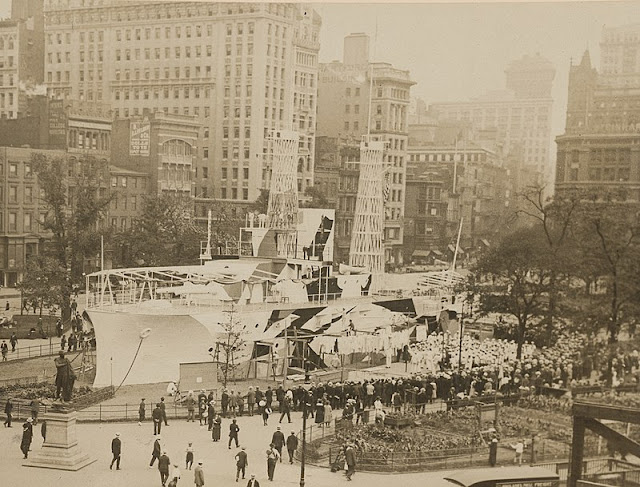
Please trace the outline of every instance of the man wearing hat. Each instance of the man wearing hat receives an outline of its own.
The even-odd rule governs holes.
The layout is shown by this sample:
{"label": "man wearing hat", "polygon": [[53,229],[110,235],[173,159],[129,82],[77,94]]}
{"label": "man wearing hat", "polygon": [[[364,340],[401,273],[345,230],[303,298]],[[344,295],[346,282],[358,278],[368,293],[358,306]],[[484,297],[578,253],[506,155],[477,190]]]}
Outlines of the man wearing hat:
{"label": "man wearing hat", "polygon": [[351,444],[347,444],[345,450],[345,462],[347,466],[346,476],[349,481],[351,480],[351,476],[355,473],[356,463],[355,452]]}
{"label": "man wearing hat", "polygon": [[282,432],[280,427],[278,425],[276,432],[272,436],[272,443],[278,452],[280,458],[280,462],[282,462],[282,449],[285,443],[285,438]]}
{"label": "man wearing hat", "polygon": [[273,482],[273,477],[275,472],[276,464],[278,460],[279,455],[273,444],[271,444],[266,452],[267,456],[267,467],[268,479]]}
{"label": "man wearing hat", "polygon": [[157,403],[155,408],[152,413],[152,416],[154,428],[154,435],[159,435],[161,432],[163,414],[160,403]]}
{"label": "man wearing hat", "polygon": [[197,466],[194,471],[194,482],[196,487],[201,487],[205,485],[204,474],[202,466],[203,464],[203,460],[199,460]]}
{"label": "man wearing hat", "polygon": [[291,433],[289,437],[287,437],[286,443],[289,459],[290,464],[293,464],[293,460],[295,451],[297,450],[298,444],[298,439],[295,433],[295,431],[291,431]]}
{"label": "man wearing hat", "polygon": [[27,459],[33,435],[33,418],[27,418],[27,421],[23,425],[23,431],[21,443],[20,448],[24,456],[24,459]]}
{"label": "man wearing hat", "polygon": [[112,468],[114,463],[116,463],[116,470],[120,470],[121,445],[120,433],[115,432],[115,436],[112,440],[111,447],[113,457],[112,461],[110,465],[110,471]]}
{"label": "man wearing hat", "polygon": [[160,474],[161,480],[162,485],[165,486],[169,476],[169,468],[171,463],[166,451],[163,451],[158,461],[158,469]]}
{"label": "man wearing hat", "polygon": [[145,398],[142,398],[139,407],[139,424],[140,424],[145,420],[146,414],[146,407]]}
{"label": "man wearing hat", "polygon": [[252,473],[251,478],[248,482],[247,487],[260,487],[260,486],[259,482],[255,479],[255,474],[253,474]]}
{"label": "man wearing hat", "polygon": [[236,478],[236,482],[238,482],[240,473],[242,473],[242,479],[245,480],[245,472],[248,465],[248,459],[245,447],[242,447],[241,450],[235,456],[237,468]]}
{"label": "man wearing hat", "polygon": [[161,454],[161,445],[160,441],[161,439],[160,435],[157,435],[156,439],[154,442],[151,461],[150,460],[149,468],[152,468],[154,463],[155,463],[155,460],[160,458]]}

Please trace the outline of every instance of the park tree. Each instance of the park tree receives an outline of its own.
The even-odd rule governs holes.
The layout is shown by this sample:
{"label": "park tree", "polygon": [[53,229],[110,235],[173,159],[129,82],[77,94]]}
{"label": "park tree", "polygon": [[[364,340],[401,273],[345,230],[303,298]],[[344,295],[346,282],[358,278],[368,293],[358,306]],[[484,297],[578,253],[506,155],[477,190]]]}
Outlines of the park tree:
{"label": "park tree", "polygon": [[579,209],[580,198],[575,196],[557,197],[553,199],[545,197],[545,186],[528,187],[518,196],[524,203],[518,213],[527,217],[540,232],[540,243],[547,254],[546,259],[548,267],[548,302],[546,315],[543,320],[546,331],[546,340],[549,344],[552,339],[556,317],[564,317],[570,311],[564,305],[562,297],[563,293],[569,286],[572,276],[573,267],[576,263],[576,256],[573,246],[571,230]]}
{"label": "park tree", "polygon": [[64,278],[59,290],[63,317],[68,317],[71,293],[74,285],[82,279],[83,265],[86,258],[97,253],[100,245],[101,230],[99,223],[105,215],[111,198],[101,192],[101,183],[108,179],[108,164],[106,160],[99,160],[91,156],[83,155],[77,160],[68,160],[39,153],[33,153],[31,159],[32,167],[38,178],[38,184],[42,193],[41,201],[46,213],[42,223],[44,230],[50,231],[52,235],[51,245],[48,246],[48,255],[56,260],[58,270]]}
{"label": "park tree", "polygon": [[523,343],[536,332],[531,328],[537,327],[547,311],[550,275],[548,255],[545,251],[541,228],[537,226],[517,230],[494,247],[484,252],[473,267],[464,285],[466,289],[468,301],[476,303],[477,313],[481,316],[492,314],[509,315],[514,317],[517,323],[512,333],[517,343],[517,357],[521,358]]}
{"label": "park tree", "polygon": [[206,239],[206,232],[194,223],[193,206],[189,198],[166,193],[155,196],[144,197],[141,217],[131,228],[114,236],[113,241],[119,265],[128,266],[159,266],[192,264],[197,261],[200,251],[200,242]]}
{"label": "park tree", "polygon": [[44,309],[52,310],[62,308],[65,304],[62,298],[66,285],[66,274],[65,269],[61,267],[59,261],[55,258],[44,255],[36,255],[27,262],[23,281],[19,285],[23,299],[32,306],[38,309],[41,317]]}
{"label": "park tree", "polygon": [[270,191],[267,189],[260,189],[260,193],[259,195],[251,206],[252,211],[258,214],[267,214],[268,210],[269,202]]}
{"label": "park tree", "polygon": [[635,323],[639,316],[637,303],[640,299],[640,205],[629,201],[618,193],[605,193],[587,198],[583,196],[577,216],[572,226],[574,248],[578,257],[573,273],[584,281],[583,319],[596,323],[596,328],[606,330],[610,343],[616,342],[622,325]]}
{"label": "park tree", "polygon": [[230,375],[233,375],[238,364],[236,361],[239,350],[244,344],[242,333],[243,328],[242,323],[238,321],[233,303],[230,309],[226,312],[227,318],[221,325],[223,331],[220,335],[220,340],[217,341],[215,349],[211,348],[208,351],[213,354],[214,358],[221,370],[223,381],[223,388],[226,388]]}
{"label": "park tree", "polygon": [[314,186],[310,186],[306,188],[304,195],[305,195],[307,199],[301,206],[307,208],[329,208],[329,202],[326,196],[322,190],[318,187]]}

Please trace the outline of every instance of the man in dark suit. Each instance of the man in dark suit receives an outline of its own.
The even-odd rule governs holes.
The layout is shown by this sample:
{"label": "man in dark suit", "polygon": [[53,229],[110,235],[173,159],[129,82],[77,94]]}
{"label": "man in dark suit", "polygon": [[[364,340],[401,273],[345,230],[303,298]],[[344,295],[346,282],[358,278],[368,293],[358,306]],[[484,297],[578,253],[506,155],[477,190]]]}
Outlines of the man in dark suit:
{"label": "man in dark suit", "polygon": [[169,476],[169,469],[171,462],[165,450],[160,457],[158,463],[158,469],[160,473],[161,481],[163,486],[165,486]]}
{"label": "man in dark suit", "polygon": [[115,433],[115,436],[112,441],[111,446],[113,457],[112,461],[110,465],[110,470],[116,462],[116,470],[120,470],[121,446],[120,433]]}
{"label": "man in dark suit", "polygon": [[161,438],[160,435],[158,435],[153,445],[152,458],[150,462],[149,467],[151,468],[155,462],[155,460],[160,458],[161,454],[161,446],[160,442]]}
{"label": "man in dark suit", "polygon": [[351,444],[346,446],[345,453],[345,462],[347,466],[346,477],[350,481],[352,476],[355,472],[356,464],[355,452]]}
{"label": "man in dark suit", "polygon": [[287,437],[286,444],[290,463],[293,464],[293,460],[295,451],[297,450],[298,444],[298,439],[293,430],[290,435],[291,436]]}
{"label": "man in dark suit", "polygon": [[285,438],[282,432],[280,427],[277,427],[277,431],[273,433],[271,442],[274,446],[278,453],[280,457],[280,462],[282,462],[282,449],[285,443]]}
{"label": "man in dark suit", "polygon": [[168,426],[166,411],[166,405],[164,401],[164,397],[161,397],[160,407],[162,414],[162,418],[164,422],[165,426]]}
{"label": "man in dark suit", "polygon": [[152,416],[154,428],[154,435],[159,435],[161,432],[163,414],[160,403],[157,403],[155,408],[152,413]]}
{"label": "man in dark suit", "polygon": [[255,479],[255,474],[253,474],[252,473],[251,478],[248,482],[247,487],[260,487],[260,486],[259,482]]}

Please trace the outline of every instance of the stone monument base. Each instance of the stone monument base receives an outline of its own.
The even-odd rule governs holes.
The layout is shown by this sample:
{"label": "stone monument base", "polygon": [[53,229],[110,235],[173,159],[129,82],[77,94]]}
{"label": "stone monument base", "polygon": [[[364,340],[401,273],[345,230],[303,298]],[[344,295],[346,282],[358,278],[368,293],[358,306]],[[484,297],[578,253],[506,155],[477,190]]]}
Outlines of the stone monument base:
{"label": "stone monument base", "polygon": [[39,417],[39,421],[46,421],[46,439],[40,450],[33,452],[29,458],[23,462],[23,466],[75,471],[79,470],[96,461],[96,459],[83,452],[79,446],[76,436],[76,424],[77,414],[73,411],[64,411],[47,412]]}

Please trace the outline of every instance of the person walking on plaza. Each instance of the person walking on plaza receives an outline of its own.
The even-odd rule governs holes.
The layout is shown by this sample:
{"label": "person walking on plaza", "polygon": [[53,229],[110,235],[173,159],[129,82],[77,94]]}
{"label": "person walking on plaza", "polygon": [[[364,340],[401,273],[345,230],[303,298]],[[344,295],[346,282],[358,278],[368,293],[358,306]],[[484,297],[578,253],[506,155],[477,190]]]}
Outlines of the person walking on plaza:
{"label": "person walking on plaza", "polygon": [[166,451],[163,451],[161,456],[159,457],[158,464],[158,468],[160,475],[162,486],[165,486],[169,476],[169,468],[171,464],[170,459],[168,456]]}
{"label": "person walking on plaza", "polygon": [[120,433],[115,433],[115,437],[112,440],[111,445],[111,449],[113,456],[110,466],[111,470],[113,467],[114,463],[116,463],[116,470],[120,470],[121,446]]}
{"label": "person walking on plaza", "polygon": [[235,456],[237,469],[235,481],[238,482],[240,473],[242,473],[242,479],[245,480],[245,472],[248,465],[248,457],[244,446]]}
{"label": "person walking on plaza", "polygon": [[166,404],[164,401],[164,397],[161,397],[160,403],[160,407],[162,414],[162,419],[164,422],[165,426],[168,426],[166,410]]}
{"label": "person walking on plaza", "polygon": [[298,439],[294,431],[291,431],[291,433],[289,437],[287,437],[286,443],[289,459],[289,463],[293,465],[294,454],[297,449],[298,445]]}
{"label": "person walking on plaza", "polygon": [[35,398],[31,401],[30,405],[31,411],[31,415],[33,422],[34,425],[37,424],[38,417],[40,406],[40,399],[36,398]]}
{"label": "person walking on plaza", "polygon": [[253,416],[256,400],[256,395],[254,391],[252,386],[250,386],[248,390],[247,397],[247,407],[249,416]]}
{"label": "person walking on plaza", "polygon": [[515,445],[511,445],[511,448],[513,448],[515,452],[514,460],[513,463],[515,464],[522,465],[523,456],[524,448],[524,440],[520,441],[518,441]]}
{"label": "person walking on plaza", "polygon": [[12,427],[12,419],[13,403],[10,397],[9,397],[5,405],[4,411],[6,415],[6,419],[4,423],[5,428],[6,427]]}
{"label": "person walking on plaza", "polygon": [[2,360],[3,362],[7,361],[8,347],[7,343],[3,340],[2,344],[0,346],[0,352],[2,356]]}
{"label": "person walking on plaza", "polygon": [[280,424],[286,415],[288,422],[288,423],[292,423],[290,414],[291,410],[291,401],[289,397],[289,396],[283,394],[282,399],[280,403],[280,409],[281,415],[279,421]]}
{"label": "person walking on plaza", "polygon": [[203,487],[205,484],[204,474],[202,464],[203,466],[203,461],[199,460],[194,472],[194,482],[196,487]]}
{"label": "person walking on plaza", "polygon": [[274,447],[278,452],[280,458],[280,462],[282,462],[282,449],[285,443],[285,438],[282,432],[280,427],[278,426],[276,431],[273,433],[271,442],[274,446]]}
{"label": "person walking on plaza", "polygon": [[347,468],[346,474],[347,480],[351,481],[351,478],[355,472],[356,464],[355,452],[352,445],[348,444],[345,449],[345,461]]}
{"label": "person walking on plaza", "polygon": [[491,467],[495,467],[495,466],[497,462],[497,458],[498,442],[497,438],[493,438],[489,445],[489,463]]}
{"label": "person walking on plaza", "polygon": [[162,416],[163,416],[160,403],[157,403],[155,408],[152,413],[152,416],[154,428],[154,435],[160,435],[161,431],[162,423]]}
{"label": "person walking on plaza", "polygon": [[218,414],[214,420],[213,422],[212,433],[212,438],[214,442],[220,441],[221,435],[222,423],[222,419],[220,415]]}
{"label": "person walking on plaza", "polygon": [[215,410],[214,403],[215,402],[211,401],[208,403],[207,412],[207,417],[208,431],[212,431],[214,419],[215,419]]}
{"label": "person walking on plaza", "polygon": [[9,311],[10,309],[10,305],[9,301],[6,301],[5,310],[5,311]]}
{"label": "person walking on plaza", "polygon": [[238,412],[238,416],[242,416],[244,411],[244,399],[240,391],[237,391],[236,396],[236,404]]}
{"label": "person walking on plaza", "polygon": [[225,389],[224,389],[221,396],[221,402],[222,416],[225,417],[227,416],[227,412],[229,405],[230,398],[227,390]]}
{"label": "person walking on plaza", "polygon": [[267,456],[267,472],[269,481],[273,481],[276,465],[278,461],[279,455],[273,444],[271,444],[266,452]]}
{"label": "person walking on plaza", "polygon": [[269,417],[272,411],[270,407],[266,406],[266,401],[262,400],[259,404],[261,406],[262,410],[262,414],[263,422],[264,426],[267,426]]}
{"label": "person walking on plaza", "polygon": [[29,417],[23,425],[23,430],[20,448],[24,456],[24,460],[28,458],[28,454],[31,444],[33,437],[33,419]]}
{"label": "person walking on plaza", "polygon": [[198,396],[199,418],[200,425],[202,426],[206,421],[205,415],[207,411],[207,405],[208,407],[207,400],[206,391],[203,389]]}
{"label": "person walking on plaza", "polygon": [[184,401],[185,406],[186,404],[188,414],[187,421],[195,422],[195,411],[196,401],[193,394],[193,391],[189,391],[187,397]]}
{"label": "person walking on plaza", "polygon": [[67,341],[67,339],[65,335],[63,334],[61,338],[60,347],[62,351],[64,351]]}
{"label": "person walking on plaza", "polygon": [[139,424],[140,424],[145,420],[146,414],[146,409],[145,398],[142,398],[139,407]]}
{"label": "person walking on plaza", "polygon": [[255,479],[255,474],[252,474],[250,479],[247,484],[247,487],[260,487],[259,481]]}
{"label": "person walking on plaza", "polygon": [[168,487],[177,487],[178,482],[181,478],[181,473],[179,468],[177,464],[174,464],[169,477],[171,479],[168,485]]}
{"label": "person walking on plaza", "polygon": [[186,456],[185,469],[191,470],[192,468],[193,463],[194,459],[194,450],[192,442],[189,442],[187,447],[186,450]]}
{"label": "person walking on plaza", "polygon": [[152,457],[150,462],[149,467],[152,468],[156,460],[160,458],[162,449],[161,448],[161,444],[160,442],[161,438],[159,434],[158,434],[154,442],[153,446]]}
{"label": "person walking on plaza", "polygon": [[15,349],[18,342],[18,340],[17,336],[15,332],[13,332],[9,339],[12,348],[12,352],[15,352]]}
{"label": "person walking on plaza", "polygon": [[235,442],[236,447],[239,447],[239,444],[238,433],[240,429],[238,425],[237,424],[237,420],[233,419],[231,424],[230,425],[229,439],[228,448],[231,449],[231,445],[233,439]]}

